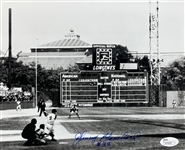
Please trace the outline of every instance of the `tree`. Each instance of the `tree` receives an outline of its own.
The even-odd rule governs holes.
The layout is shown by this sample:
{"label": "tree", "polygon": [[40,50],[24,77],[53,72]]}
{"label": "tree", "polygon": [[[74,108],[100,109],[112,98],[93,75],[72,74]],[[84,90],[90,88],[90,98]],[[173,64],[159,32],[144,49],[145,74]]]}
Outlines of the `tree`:
{"label": "tree", "polygon": [[150,70],[150,68],[149,59],[147,55],[143,56],[142,58],[138,58],[134,61],[138,63],[138,67],[140,71],[141,71],[145,70],[149,72]]}
{"label": "tree", "polygon": [[[31,67],[27,65],[24,65],[22,61],[18,62],[14,59],[12,59],[11,62],[11,81],[12,87],[22,87],[23,91],[31,91],[31,87],[35,84],[35,76],[33,76],[34,72],[35,72],[35,68]],[[8,60],[4,61],[6,62],[0,64],[1,71],[1,75],[0,82],[3,82],[6,86],[8,83]]]}
{"label": "tree", "polygon": [[184,56],[183,58],[176,60],[163,70],[161,84],[167,84],[168,89],[175,90],[179,89],[180,90],[184,89],[185,87],[185,57]]}
{"label": "tree", "polygon": [[6,84],[7,84],[8,78],[8,70],[6,66],[6,64],[7,66],[6,61],[1,60],[0,63],[0,84],[2,82]]}
{"label": "tree", "polygon": [[[64,71],[62,67],[60,67],[56,69],[47,70],[39,64],[37,64],[37,84],[38,98],[42,97],[42,98],[47,100],[48,99],[54,100],[56,103],[59,94],[60,82],[60,72]],[[23,91],[31,91],[31,88],[36,86],[36,71],[35,67],[36,63],[34,62],[33,62],[28,65],[23,64],[23,62],[21,61],[17,62],[16,60],[12,60],[11,64],[12,68],[11,73],[11,79],[12,87],[22,87]],[[0,67],[1,75],[0,82],[3,82],[6,86],[8,83],[8,61],[5,61],[3,64],[1,60],[0,63]],[[78,65],[69,65],[67,70],[65,71],[72,72],[76,72],[80,71]]]}
{"label": "tree", "polygon": [[74,65],[69,65],[67,71],[70,72],[80,72],[79,66],[76,64]]}
{"label": "tree", "polygon": [[[116,45],[116,50],[115,50],[117,55],[118,53],[119,55],[119,61],[122,63],[126,63],[131,61],[129,60],[133,58],[133,57],[131,53],[129,53],[129,51],[127,47],[125,45],[125,47],[121,45]],[[117,57],[113,58],[113,62],[116,62],[116,58]]]}

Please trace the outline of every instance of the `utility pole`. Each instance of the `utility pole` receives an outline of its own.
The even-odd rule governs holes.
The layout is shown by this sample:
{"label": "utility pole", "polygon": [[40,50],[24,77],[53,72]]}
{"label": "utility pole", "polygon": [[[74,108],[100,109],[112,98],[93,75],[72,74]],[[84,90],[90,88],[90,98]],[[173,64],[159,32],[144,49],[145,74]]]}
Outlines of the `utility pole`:
{"label": "utility pole", "polygon": [[11,17],[12,17],[11,14],[11,8],[9,8],[9,49],[8,47],[9,51],[8,63],[9,61],[8,66],[8,88],[11,89],[11,69],[12,55],[12,30]]}
{"label": "utility pole", "polygon": [[[150,55],[150,64],[151,74],[150,79],[151,85],[160,85],[160,58],[159,41],[159,17],[158,12],[159,14],[158,0],[155,2],[154,2],[150,0],[149,3],[150,7],[149,20],[149,39]],[[156,55],[157,53],[157,57]]]}
{"label": "utility pole", "polygon": [[35,85],[35,89],[36,93],[35,91],[36,96],[35,94],[36,98],[36,105],[37,107],[38,99],[38,93],[37,82],[38,76],[37,67],[38,63],[37,60],[38,62],[37,56],[38,42],[39,39],[36,39],[36,43],[35,56],[36,60],[35,61],[35,71],[36,75],[35,73],[36,79],[35,83],[36,81]]}

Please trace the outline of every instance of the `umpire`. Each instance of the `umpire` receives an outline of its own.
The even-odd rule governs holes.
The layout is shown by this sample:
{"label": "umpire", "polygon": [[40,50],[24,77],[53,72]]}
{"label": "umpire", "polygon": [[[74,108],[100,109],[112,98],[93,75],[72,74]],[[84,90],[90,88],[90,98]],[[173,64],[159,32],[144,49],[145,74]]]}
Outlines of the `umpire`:
{"label": "umpire", "polygon": [[34,118],[30,121],[32,122],[27,125],[26,126],[23,130],[22,134],[21,134],[24,139],[27,139],[27,142],[26,140],[25,145],[27,145],[28,146],[37,144],[36,132],[35,132],[37,120]]}
{"label": "umpire", "polygon": [[39,100],[37,104],[38,110],[39,113],[41,106],[42,102],[42,98],[41,100]]}
{"label": "umpire", "polygon": [[39,116],[43,115],[42,114],[43,112],[45,116],[46,116],[44,112],[45,112],[45,109],[46,105],[44,101],[45,100],[43,100],[40,107],[40,112]]}

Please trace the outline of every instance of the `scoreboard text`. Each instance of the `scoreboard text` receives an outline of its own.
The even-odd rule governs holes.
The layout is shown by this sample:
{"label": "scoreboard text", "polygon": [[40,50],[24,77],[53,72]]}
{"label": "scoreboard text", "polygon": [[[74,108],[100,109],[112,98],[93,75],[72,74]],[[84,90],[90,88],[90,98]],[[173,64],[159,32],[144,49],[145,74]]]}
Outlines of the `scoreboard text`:
{"label": "scoreboard text", "polygon": [[148,90],[147,73],[145,72],[137,72],[109,71],[105,72],[97,71],[83,72],[79,73],[61,73],[61,77],[60,78],[61,82],[60,95],[60,100],[62,104],[73,102],[88,104],[99,103],[107,103],[105,102],[113,103],[117,102],[126,103],[133,102],[135,103],[140,102],[144,102],[144,103],[148,102]]}

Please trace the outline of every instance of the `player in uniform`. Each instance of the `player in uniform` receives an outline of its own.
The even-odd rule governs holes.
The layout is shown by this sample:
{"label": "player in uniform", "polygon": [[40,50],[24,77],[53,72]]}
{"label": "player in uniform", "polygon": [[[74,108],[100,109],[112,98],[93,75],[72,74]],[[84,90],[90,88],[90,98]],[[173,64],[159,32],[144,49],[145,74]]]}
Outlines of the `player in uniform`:
{"label": "player in uniform", "polygon": [[172,104],[174,109],[175,108],[177,107],[177,104],[176,100],[173,100]]}
{"label": "player in uniform", "polygon": [[47,144],[46,140],[44,139],[46,135],[47,137],[48,135],[45,131],[45,125],[43,124],[41,124],[39,129],[36,130],[37,140],[38,140],[40,144]]}
{"label": "player in uniform", "polygon": [[49,136],[50,135],[52,139],[50,140],[55,141],[57,140],[55,139],[54,138],[54,123],[57,117],[57,113],[56,109],[52,109],[52,113],[51,114],[47,114],[45,110],[45,112],[47,116],[47,124],[46,128],[47,128],[49,132]]}
{"label": "player in uniform", "polygon": [[19,110],[21,110],[21,101],[20,100],[16,100],[17,106],[16,107],[16,111]]}
{"label": "player in uniform", "polygon": [[78,109],[77,104],[75,104],[73,105],[72,106],[70,110],[70,114],[68,118],[70,118],[73,113],[77,113],[76,114],[78,117],[79,119],[80,117],[78,113]]}

